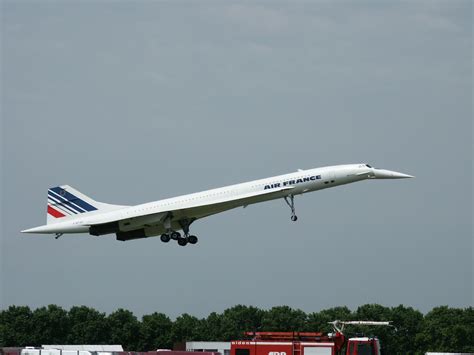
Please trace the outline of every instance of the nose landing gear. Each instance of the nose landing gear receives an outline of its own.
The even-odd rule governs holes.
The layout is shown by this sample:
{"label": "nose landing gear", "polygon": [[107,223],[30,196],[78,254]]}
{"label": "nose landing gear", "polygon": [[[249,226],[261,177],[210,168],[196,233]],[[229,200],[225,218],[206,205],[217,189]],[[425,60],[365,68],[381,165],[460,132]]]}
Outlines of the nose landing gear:
{"label": "nose landing gear", "polygon": [[294,195],[291,194],[285,197],[284,198],[285,202],[287,203],[291,210],[291,220],[293,221],[297,221],[298,217],[296,215],[295,210],[294,199]]}

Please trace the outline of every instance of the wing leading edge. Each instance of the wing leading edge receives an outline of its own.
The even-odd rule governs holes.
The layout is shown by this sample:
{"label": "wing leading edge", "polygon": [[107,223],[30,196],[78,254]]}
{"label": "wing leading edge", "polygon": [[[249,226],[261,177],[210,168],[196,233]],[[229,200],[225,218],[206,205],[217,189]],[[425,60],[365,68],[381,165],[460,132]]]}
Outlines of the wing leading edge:
{"label": "wing leading edge", "polygon": [[153,228],[153,234],[158,235],[166,231],[163,224],[167,216],[172,216],[173,223],[172,228],[179,229],[179,220],[184,219],[195,220],[235,208],[252,204],[285,196],[294,187],[288,186],[260,191],[246,194],[235,197],[231,196],[217,200],[213,202],[201,203],[197,202],[191,203],[176,202],[176,208],[169,208],[164,207],[151,213],[141,213],[139,208],[132,214],[124,218],[111,217],[103,219],[95,223],[86,224],[91,228],[91,233],[96,230],[98,234],[102,234],[115,233],[118,229],[123,231],[140,229],[145,228]]}

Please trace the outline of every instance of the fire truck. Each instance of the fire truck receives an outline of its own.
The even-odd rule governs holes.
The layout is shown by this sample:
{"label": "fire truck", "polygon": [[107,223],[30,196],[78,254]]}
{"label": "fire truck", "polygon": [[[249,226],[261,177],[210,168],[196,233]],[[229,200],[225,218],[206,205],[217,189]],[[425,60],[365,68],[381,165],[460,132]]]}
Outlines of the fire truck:
{"label": "fire truck", "polygon": [[247,340],[231,341],[231,351],[230,355],[342,355],[345,348],[345,355],[381,355],[381,346],[377,337],[360,337],[346,338],[343,331],[345,325],[380,325],[391,326],[389,322],[355,321],[349,321],[345,322],[337,321],[329,323],[333,325],[334,333],[325,334],[318,332],[246,332],[245,335],[251,339]]}

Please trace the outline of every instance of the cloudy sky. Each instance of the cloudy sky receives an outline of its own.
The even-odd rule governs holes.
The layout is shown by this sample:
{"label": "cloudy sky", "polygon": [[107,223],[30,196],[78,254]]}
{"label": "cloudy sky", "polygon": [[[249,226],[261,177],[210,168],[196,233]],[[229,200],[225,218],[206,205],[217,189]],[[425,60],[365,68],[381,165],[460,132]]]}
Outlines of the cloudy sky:
{"label": "cloudy sky", "polygon": [[[241,303],[266,308],[285,304],[309,312],[343,304],[353,309],[364,303],[411,306],[425,312],[438,305],[465,307],[473,304],[472,156],[472,3],[468,1],[247,2],[53,1],[3,1],[1,7],[1,115],[2,131],[1,202],[1,308],[14,304],[36,307],[53,303],[67,308],[84,303],[107,313],[124,306],[139,315],[159,311],[174,317],[185,312],[200,316]],[[116,241],[114,236],[93,237],[88,235],[64,236],[58,240],[46,235],[23,235],[18,231],[45,223],[47,188],[67,183],[100,201],[121,204],[135,204],[313,167],[361,162],[414,175],[416,180],[368,181],[296,197],[298,222],[290,222],[290,211],[282,199],[235,210],[194,223],[191,230],[200,237],[199,245],[183,248],[172,243],[165,245],[157,238],[125,242]]]}

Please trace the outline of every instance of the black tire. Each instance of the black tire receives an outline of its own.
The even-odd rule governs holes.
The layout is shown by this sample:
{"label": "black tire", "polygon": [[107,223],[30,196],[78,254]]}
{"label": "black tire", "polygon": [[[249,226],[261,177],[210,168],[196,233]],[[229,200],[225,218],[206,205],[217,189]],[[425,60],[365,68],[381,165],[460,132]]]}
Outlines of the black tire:
{"label": "black tire", "polygon": [[174,231],[170,234],[171,239],[176,240],[178,240],[181,236],[182,235],[178,232]]}
{"label": "black tire", "polygon": [[162,234],[160,238],[162,242],[167,243],[170,241],[171,237],[167,234]]}
{"label": "black tire", "polygon": [[179,238],[177,241],[180,246],[186,246],[188,242],[186,238]]}
{"label": "black tire", "polygon": [[191,235],[188,238],[188,242],[191,244],[195,244],[199,241],[198,240],[197,236]]}
{"label": "black tire", "polygon": [[293,216],[291,216],[291,220],[293,221],[297,221],[298,217],[295,215]]}

